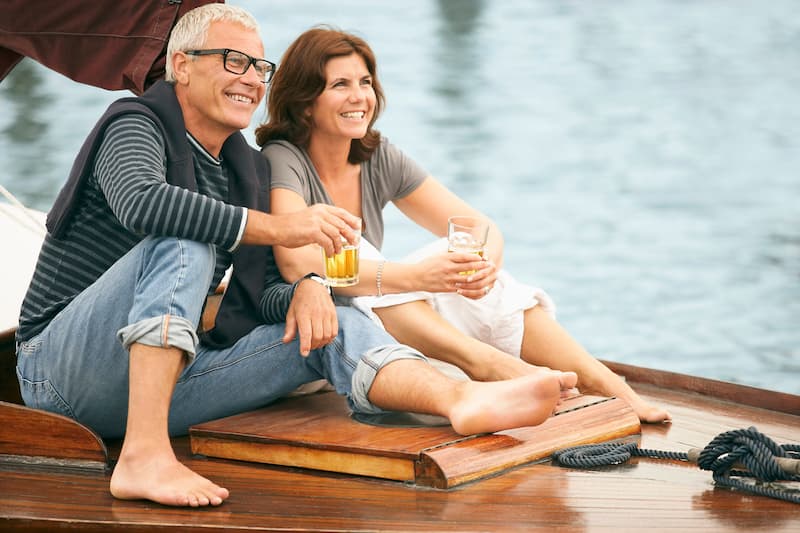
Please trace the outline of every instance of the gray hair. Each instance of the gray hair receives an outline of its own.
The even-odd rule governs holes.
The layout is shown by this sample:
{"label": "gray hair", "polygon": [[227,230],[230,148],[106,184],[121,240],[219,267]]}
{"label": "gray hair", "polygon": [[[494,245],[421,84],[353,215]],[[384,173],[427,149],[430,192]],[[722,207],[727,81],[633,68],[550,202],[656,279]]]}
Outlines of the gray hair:
{"label": "gray hair", "polygon": [[189,11],[181,17],[172,30],[168,41],[165,70],[165,80],[172,82],[177,81],[172,67],[172,58],[176,52],[202,48],[207,39],[209,28],[212,22],[225,21],[237,23],[247,29],[259,32],[258,23],[252,15],[240,7],[217,3],[213,3],[198,7]]}

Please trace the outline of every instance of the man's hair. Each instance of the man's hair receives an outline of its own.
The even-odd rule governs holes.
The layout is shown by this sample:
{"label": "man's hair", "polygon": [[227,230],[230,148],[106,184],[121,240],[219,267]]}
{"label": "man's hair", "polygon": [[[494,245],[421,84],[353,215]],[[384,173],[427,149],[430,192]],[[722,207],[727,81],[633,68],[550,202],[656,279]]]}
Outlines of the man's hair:
{"label": "man's hair", "polygon": [[258,24],[254,17],[245,10],[239,7],[225,4],[214,3],[201,6],[189,11],[180,18],[172,30],[169,39],[167,49],[165,75],[166,81],[175,82],[175,76],[172,67],[172,58],[176,52],[202,48],[207,39],[209,28],[212,22],[226,21],[236,23],[247,29],[259,32]]}
{"label": "man's hair", "polygon": [[298,37],[286,51],[271,82],[267,104],[268,121],[256,128],[256,143],[261,146],[272,140],[282,139],[302,148],[308,148],[313,124],[307,111],[324,89],[326,83],[325,68],[330,59],[356,54],[363,59],[372,78],[372,84],[376,97],[374,113],[366,134],[362,139],[352,139],[348,161],[355,164],[368,160],[380,143],[380,133],[373,127],[384,105],[384,96],[377,74],[376,58],[369,45],[360,37],[329,27],[322,26],[310,29]]}

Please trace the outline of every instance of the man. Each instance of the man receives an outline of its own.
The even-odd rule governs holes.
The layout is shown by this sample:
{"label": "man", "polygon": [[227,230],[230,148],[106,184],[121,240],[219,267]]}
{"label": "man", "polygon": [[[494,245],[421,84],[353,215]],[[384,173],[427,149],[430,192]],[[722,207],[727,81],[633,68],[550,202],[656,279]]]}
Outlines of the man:
{"label": "man", "polygon": [[[549,416],[565,390],[575,386],[576,376],[548,371],[515,380],[485,384],[454,382],[431,368],[420,353],[399,344],[355,310],[334,308],[328,290],[311,273],[292,285],[280,282],[269,245],[295,247],[315,242],[330,252],[341,247],[341,236],[351,241],[360,221],[340,209],[321,205],[280,217],[267,214],[268,171],[259,153],[247,146],[241,134],[264,95],[274,64],[265,60],[256,22],[243,9],[214,3],[188,12],[175,26],[168,44],[166,78],[139,97],[113,103],[88,138],[48,218],[48,232],[21,312],[17,353],[21,389],[25,404],[76,418],[106,438],[125,438],[109,487],[115,498],[144,499],[175,506],[220,505],[229,491],[189,470],[175,458],[168,436],[185,434],[190,425],[262,406],[311,381],[326,377],[357,411],[405,410],[448,416],[457,431],[466,434],[539,423]],[[234,274],[212,331],[199,342],[196,332],[204,302],[232,261]]]}

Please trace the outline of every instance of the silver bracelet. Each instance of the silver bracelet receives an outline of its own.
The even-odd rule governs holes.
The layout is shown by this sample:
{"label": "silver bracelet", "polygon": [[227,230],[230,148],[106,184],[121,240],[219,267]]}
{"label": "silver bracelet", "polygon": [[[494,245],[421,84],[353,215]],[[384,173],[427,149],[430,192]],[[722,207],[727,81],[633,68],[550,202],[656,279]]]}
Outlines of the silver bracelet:
{"label": "silver bracelet", "polygon": [[381,261],[377,268],[376,277],[377,297],[383,297],[382,288],[382,277],[383,271],[386,261]]}

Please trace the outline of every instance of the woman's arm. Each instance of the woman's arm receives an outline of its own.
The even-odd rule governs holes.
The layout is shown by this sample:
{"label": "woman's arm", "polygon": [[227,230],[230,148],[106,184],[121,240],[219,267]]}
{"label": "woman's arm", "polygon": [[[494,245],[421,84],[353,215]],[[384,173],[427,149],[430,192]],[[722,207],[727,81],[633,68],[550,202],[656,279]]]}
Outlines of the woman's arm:
{"label": "woman's arm", "polygon": [[[308,245],[299,248],[273,247],[276,262],[283,278],[290,283],[295,281],[310,272],[316,272],[323,276],[325,269],[321,247],[314,245]],[[378,263],[373,261],[360,260],[359,269],[360,282],[356,286],[336,289],[337,294],[350,296],[371,295],[376,293],[376,276]],[[270,208],[273,214],[282,214],[305,209],[307,205],[302,197],[295,192],[287,189],[276,188],[271,190]],[[408,287],[404,290],[413,290]],[[401,292],[399,289],[393,292]]]}
{"label": "woman's arm", "polygon": [[482,217],[489,220],[490,226],[487,242],[488,257],[499,269],[502,263],[504,239],[497,225],[480,212],[472,207],[432,177],[428,176],[412,193],[394,202],[399,210],[420,226],[427,229],[437,236],[442,237],[447,235],[448,217],[458,215],[465,215]]}
{"label": "woman's arm", "polygon": [[[473,254],[453,254],[436,256],[415,264],[385,262],[380,268],[381,262],[361,259],[359,263],[359,283],[351,287],[337,288],[335,293],[347,296],[377,295],[377,270],[381,268],[381,294],[389,294],[415,291],[442,292],[455,292],[460,288],[455,284],[467,281],[458,273],[467,270],[478,270],[486,266],[482,260],[476,260]],[[273,247],[276,262],[283,278],[288,282],[293,282],[310,272],[324,273],[324,266],[321,249],[314,244],[298,248]],[[274,188],[271,192],[270,208],[273,213],[280,214],[307,208],[305,201],[297,192],[286,189]]]}

